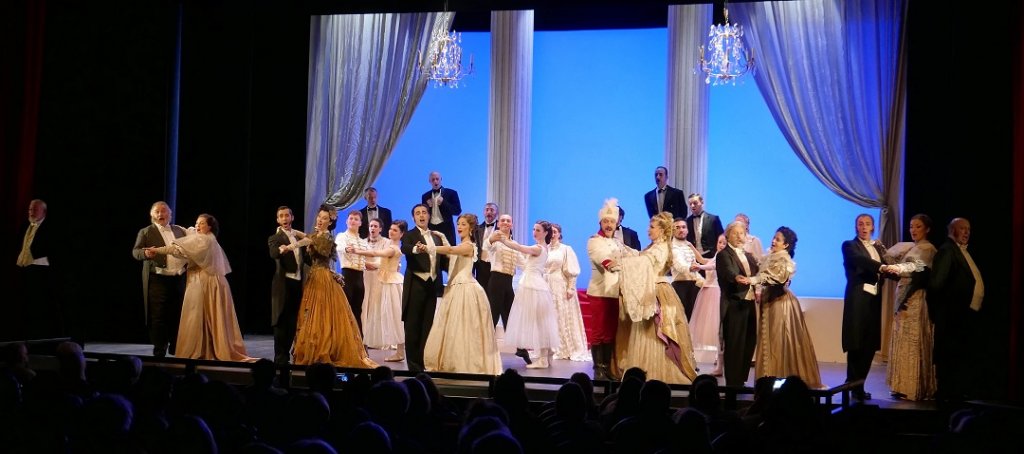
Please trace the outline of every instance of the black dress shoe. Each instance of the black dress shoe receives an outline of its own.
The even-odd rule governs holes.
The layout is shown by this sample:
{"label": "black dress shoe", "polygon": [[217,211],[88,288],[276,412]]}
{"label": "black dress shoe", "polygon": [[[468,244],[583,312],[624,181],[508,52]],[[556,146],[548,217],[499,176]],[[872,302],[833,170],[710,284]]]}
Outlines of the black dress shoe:
{"label": "black dress shoe", "polygon": [[524,360],[527,365],[532,364],[532,361],[529,354],[527,350],[521,348],[516,351],[515,355],[520,357]]}

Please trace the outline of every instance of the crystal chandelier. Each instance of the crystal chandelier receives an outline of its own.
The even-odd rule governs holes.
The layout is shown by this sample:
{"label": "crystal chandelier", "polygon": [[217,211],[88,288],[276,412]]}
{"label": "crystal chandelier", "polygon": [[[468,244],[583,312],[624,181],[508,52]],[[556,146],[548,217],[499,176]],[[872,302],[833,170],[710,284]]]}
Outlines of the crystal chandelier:
{"label": "crystal chandelier", "polygon": [[[706,74],[705,83],[714,85],[735,84],[737,79],[754,70],[754,57],[752,52],[745,49],[743,41],[743,29],[741,25],[729,23],[727,7],[723,7],[724,15],[724,24],[712,24],[709,31],[706,49],[703,45],[699,47],[700,54],[698,70]],[[706,50],[711,54],[706,56]]]}
{"label": "crystal chandelier", "polygon": [[459,81],[473,73],[473,57],[471,53],[468,69],[463,67],[462,62],[461,34],[454,31],[449,32],[451,18],[451,14],[446,11],[441,16],[442,26],[434,28],[429,46],[425,55],[420,54],[418,64],[420,72],[432,82],[435,87],[445,86],[457,89]]}

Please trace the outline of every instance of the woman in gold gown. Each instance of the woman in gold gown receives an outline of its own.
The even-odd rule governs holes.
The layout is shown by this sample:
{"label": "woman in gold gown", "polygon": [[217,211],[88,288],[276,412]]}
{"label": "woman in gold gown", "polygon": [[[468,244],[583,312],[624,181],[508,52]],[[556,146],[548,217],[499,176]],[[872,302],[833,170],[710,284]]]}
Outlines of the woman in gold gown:
{"label": "woman in gold gown", "polygon": [[889,360],[886,381],[894,397],[912,400],[932,399],[937,389],[934,363],[932,359],[934,340],[934,325],[929,316],[926,298],[927,273],[938,250],[927,239],[932,222],[929,216],[919,213],[911,218],[909,229],[912,241],[898,243],[886,251],[886,258],[894,261],[893,269],[898,272],[900,279],[897,288],[896,310],[893,321]]}
{"label": "woman in gold gown", "polygon": [[335,256],[335,243],[329,227],[331,220],[330,211],[321,207],[316,219],[315,232],[298,244],[305,245],[307,254],[312,263],[303,291],[294,346],[294,364],[305,365],[321,362],[343,367],[364,368],[374,368],[379,365],[368,358],[353,312],[331,265],[331,261]]}
{"label": "woman in gold gown", "polygon": [[743,284],[758,285],[762,286],[758,332],[757,353],[755,357],[755,377],[773,376],[778,377],[798,376],[812,389],[823,387],[812,341],[803,318],[800,302],[788,288],[796,266],[793,260],[797,238],[795,232],[784,226],[778,229],[772,239],[769,253],[760,265],[760,271],[753,277],[738,276],[737,281]]}
{"label": "woman in gold gown", "polygon": [[663,278],[673,262],[670,243],[673,231],[673,217],[668,213],[660,213],[651,219],[647,233],[653,243],[634,257],[623,257],[621,265],[620,287],[623,311],[620,315],[619,336],[628,332],[625,340],[618,336],[616,343],[616,356],[624,359],[619,366],[624,370],[630,367],[638,367],[646,371],[648,379],[678,384],[690,384],[697,375],[688,324],[683,307],[674,289]]}

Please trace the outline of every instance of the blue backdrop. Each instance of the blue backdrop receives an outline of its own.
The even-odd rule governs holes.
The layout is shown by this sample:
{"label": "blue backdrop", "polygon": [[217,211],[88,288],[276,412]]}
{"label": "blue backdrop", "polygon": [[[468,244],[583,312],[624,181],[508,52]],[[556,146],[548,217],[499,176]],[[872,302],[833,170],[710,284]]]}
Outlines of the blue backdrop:
{"label": "blue backdrop", "polygon": [[[541,32],[535,34],[529,216],[528,223],[542,218],[563,225],[567,244],[572,246],[583,263],[579,286],[584,288],[589,277],[585,248],[587,238],[597,230],[597,212],[606,197],[616,197],[627,213],[624,224],[637,230],[646,244],[647,218],[642,195],[654,187],[653,172],[664,161],[667,29]],[[706,210],[729,222],[738,211],[751,217],[752,231],[768,247],[775,228],[784,224],[799,234],[796,259],[799,268],[791,287],[799,296],[842,297],[844,281],[839,243],[854,236],[854,217],[859,213],[879,214],[844,200],[830,192],[799,162],[776,126],[752,78],[742,85],[711,88],[710,125]],[[464,211],[481,215],[486,195],[490,38],[488,33],[463,33],[464,55],[474,55],[475,72],[456,89],[429,87],[407,129],[377,181],[381,205],[392,209],[396,218],[410,220],[409,211],[429,185],[427,180],[430,170],[441,171],[444,185],[459,191]]]}

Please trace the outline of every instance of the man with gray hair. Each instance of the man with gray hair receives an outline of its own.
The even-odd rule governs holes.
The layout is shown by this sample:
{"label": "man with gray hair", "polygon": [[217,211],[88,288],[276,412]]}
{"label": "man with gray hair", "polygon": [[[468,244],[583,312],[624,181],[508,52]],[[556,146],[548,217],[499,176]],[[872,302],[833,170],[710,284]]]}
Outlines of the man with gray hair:
{"label": "man with gray hair", "polygon": [[748,376],[756,344],[756,314],[754,286],[739,282],[738,276],[752,277],[758,273],[758,264],[752,255],[744,250],[745,228],[741,223],[734,222],[729,224],[725,232],[728,246],[717,254],[716,263],[717,278],[721,291],[720,311],[722,323],[721,327],[724,351],[724,373],[727,386],[744,386]]}
{"label": "man with gray hair", "polygon": [[174,355],[185,285],[185,274],[186,261],[169,254],[156,254],[146,248],[169,246],[171,242],[186,235],[185,228],[171,224],[171,209],[165,201],[158,201],[152,204],[150,211],[151,223],[139,231],[133,248],[132,254],[135,259],[143,262],[142,273],[142,281],[144,305],[150,340],[153,346],[153,357],[164,357],[169,350]]}
{"label": "man with gray hair", "polygon": [[935,324],[934,339],[934,359],[938,389],[937,398],[945,400],[965,400],[978,390],[972,388],[973,380],[971,376],[972,358],[978,358],[978,351],[973,341],[978,336],[979,314],[983,307],[985,284],[979,267],[968,250],[968,244],[971,234],[971,224],[966,218],[953,218],[948,227],[948,239],[938,250],[933,261],[927,296],[929,316]]}
{"label": "man with gray hair", "polygon": [[47,215],[47,206],[44,200],[34,199],[29,202],[27,222],[21,248],[16,263],[22,273],[21,279],[25,293],[25,300],[20,307],[24,314],[12,318],[23,321],[17,328],[22,329],[26,338],[40,338],[57,337],[63,335],[63,323],[59,302],[62,298],[56,297],[55,289],[59,288],[51,267],[52,253],[56,251],[58,246],[56,232],[48,223],[44,223]]}

